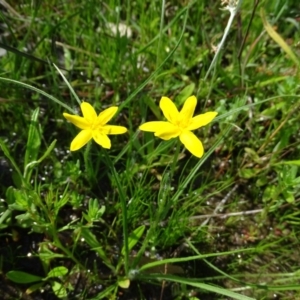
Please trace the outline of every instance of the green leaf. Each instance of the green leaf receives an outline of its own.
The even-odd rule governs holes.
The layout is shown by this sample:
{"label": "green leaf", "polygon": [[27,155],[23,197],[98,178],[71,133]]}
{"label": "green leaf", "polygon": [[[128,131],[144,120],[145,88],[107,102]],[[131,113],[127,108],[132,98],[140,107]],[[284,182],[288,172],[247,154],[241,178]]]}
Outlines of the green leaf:
{"label": "green leaf", "polygon": [[27,142],[25,156],[24,165],[24,169],[25,169],[27,165],[31,162],[36,160],[41,143],[41,135],[40,133],[38,120],[39,108],[37,108],[37,110],[36,108],[32,114],[31,121],[31,123],[29,129]]}
{"label": "green leaf", "polygon": [[8,205],[16,203],[15,202],[15,197],[14,193],[15,189],[11,186],[7,188],[5,196],[6,196],[6,201]]}
{"label": "green leaf", "polygon": [[[131,250],[137,243],[143,234],[143,233],[145,229],[145,225],[142,225],[134,230],[132,234],[129,236],[128,241],[128,249]],[[121,250],[122,255],[125,255],[125,248],[123,245],[122,252]]]}
{"label": "green leaf", "polygon": [[54,258],[61,258],[66,257],[62,254],[55,253],[50,250],[44,246],[41,246],[41,250],[39,254],[39,258],[46,261]]}
{"label": "green leaf", "polygon": [[[23,214],[20,214],[15,217],[18,225],[19,226],[23,228],[32,228],[35,221],[32,219],[32,215],[28,212],[27,212]],[[12,206],[11,206],[9,207],[14,207]]]}
{"label": "green leaf", "polygon": [[186,100],[188,97],[192,96],[195,89],[195,85],[196,84],[192,83],[188,85],[187,85],[178,95],[176,98],[176,103],[178,103],[178,105],[182,105]]}
{"label": "green leaf", "polygon": [[[166,263],[164,264],[157,265],[155,266],[142,271],[147,274],[160,273],[166,273],[176,275],[185,274],[185,272],[183,268],[177,264]],[[142,266],[146,265],[150,263],[155,263],[158,261],[157,258],[153,258],[142,256],[138,261],[138,265]],[[136,275],[136,272],[130,272],[129,279],[134,279]],[[134,263],[132,264],[133,266],[136,262],[135,261],[136,257],[130,257],[130,262]]]}
{"label": "green leaf", "polygon": [[292,183],[293,186],[299,185],[300,183],[300,177],[298,177],[294,179]]}
{"label": "green leaf", "polygon": [[0,146],[5,155],[10,162],[14,168],[14,169],[17,173],[20,181],[25,185],[25,182],[22,174],[18,166],[11,155],[5,143],[0,138]]}
{"label": "green leaf", "polygon": [[273,186],[269,186],[271,185],[267,186],[263,194],[263,202],[268,201],[274,199],[277,194],[277,187]]}
{"label": "green leaf", "polygon": [[267,32],[272,39],[276,42],[287,55],[295,64],[298,67],[300,67],[300,61],[299,59],[288,45],[280,35],[276,32],[268,21],[267,21],[264,9],[262,7],[260,11],[261,18],[263,22],[264,27]]}
{"label": "green leaf", "polygon": [[60,267],[55,267],[54,269],[50,270],[47,276],[47,278],[56,277],[58,277],[66,275],[68,273],[68,269],[67,268],[63,266],[58,266]]}
{"label": "green leaf", "polygon": [[[56,196],[56,198],[54,202],[54,215],[58,215],[60,209],[67,204],[70,199],[70,194],[68,192],[69,186],[69,182],[66,186],[64,191],[62,195],[59,197]],[[50,202],[52,202],[51,196],[50,198]]]}
{"label": "green leaf", "polygon": [[44,286],[45,282],[40,282],[35,284],[34,284],[29,287],[25,292],[26,294],[30,294],[40,289]]}
{"label": "green leaf", "polygon": [[42,162],[51,152],[54,148],[56,143],[56,140],[54,140],[47,149],[45,153],[37,160],[34,160],[29,163],[25,166],[24,175],[24,177],[28,183],[30,180],[31,175],[33,167]]}
{"label": "green leaf", "polygon": [[258,169],[250,168],[252,169],[248,168],[244,168],[246,169],[242,169],[238,171],[240,177],[243,178],[247,179],[255,177],[260,170]]}
{"label": "green leaf", "polygon": [[298,171],[298,166],[294,165],[288,166],[284,165],[286,166],[283,166],[282,172],[280,172],[280,175],[282,179],[286,186],[287,185],[293,185],[293,181],[294,181],[297,175]]}
{"label": "green leaf", "polygon": [[44,280],[43,279],[43,277],[38,276],[30,274],[25,272],[19,271],[9,271],[6,275],[7,278],[16,283],[26,284],[35,282]]}
{"label": "green leaf", "polygon": [[107,257],[103,249],[103,245],[101,242],[101,245],[93,233],[87,228],[81,228],[81,235],[85,240],[86,242],[93,250],[97,252],[100,257],[109,268],[114,269],[114,268],[111,264],[110,260]]}
{"label": "green leaf", "polygon": [[68,293],[66,289],[61,283],[54,281],[52,282],[51,283],[52,289],[55,295],[59,298],[63,298],[67,297]]}
{"label": "green leaf", "polygon": [[121,278],[123,279],[119,279],[118,282],[118,286],[124,289],[125,289],[129,288],[130,284],[130,280],[127,278]]}
{"label": "green leaf", "polygon": [[252,149],[247,147],[246,146],[245,151],[248,155],[250,158],[250,159],[259,164],[262,164],[263,162],[262,160],[257,153]]}
{"label": "green leaf", "polygon": [[148,106],[152,112],[158,120],[162,119],[162,115],[160,109],[153,99],[152,98],[147,96],[143,99],[144,101]]}
{"label": "green leaf", "polygon": [[257,187],[261,187],[268,184],[269,182],[269,180],[265,174],[261,174],[261,176],[257,178],[256,185]]}
{"label": "green leaf", "polygon": [[255,300],[255,298],[253,298],[236,293],[231,291],[231,290],[219,287],[215,285],[205,284],[207,283],[198,282],[200,281],[199,279],[185,278],[170,275],[156,274],[152,274],[154,275],[144,276],[140,276],[141,279],[145,280],[149,279],[156,280],[163,280],[169,282],[177,282],[177,283],[191,286],[204,290],[216,293],[216,294],[223,295],[229,297],[231,298],[229,299],[246,300]]}
{"label": "green leaf", "polygon": [[285,199],[288,203],[294,203],[295,201],[295,199],[293,191],[286,190],[285,189],[282,193]]}
{"label": "green leaf", "polygon": [[19,210],[24,211],[22,210],[27,210],[29,205],[28,201],[28,197],[25,191],[17,189],[10,187],[7,191],[6,193],[8,205],[11,210]]}
{"label": "green leaf", "polygon": [[293,160],[289,161],[282,161],[275,164],[273,165],[278,165],[282,164],[289,165],[293,165],[300,166],[300,160]]}
{"label": "green leaf", "polygon": [[5,210],[3,213],[0,213],[0,230],[5,228],[9,226],[5,224],[2,224],[8,219],[9,219],[12,213],[12,210],[10,209]]}
{"label": "green leaf", "polygon": [[99,221],[104,213],[106,208],[104,207],[106,206],[100,206],[99,208],[99,201],[96,199],[90,199],[89,202],[88,206],[88,210],[87,214],[85,213],[83,213],[84,216],[87,221],[90,222]]}

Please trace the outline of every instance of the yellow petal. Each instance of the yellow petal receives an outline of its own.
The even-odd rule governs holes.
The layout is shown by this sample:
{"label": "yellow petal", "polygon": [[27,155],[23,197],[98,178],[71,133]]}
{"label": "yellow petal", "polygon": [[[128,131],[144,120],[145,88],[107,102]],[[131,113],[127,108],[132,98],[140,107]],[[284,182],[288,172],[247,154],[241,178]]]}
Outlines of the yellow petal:
{"label": "yellow petal", "polygon": [[85,119],[91,124],[96,120],[97,116],[97,115],[93,107],[87,102],[82,102],[81,107],[82,113]]}
{"label": "yellow petal", "polygon": [[98,131],[94,131],[93,134],[93,138],[95,141],[97,143],[104,148],[109,149],[111,148],[111,142],[107,135],[102,133]]}
{"label": "yellow petal", "polygon": [[63,113],[63,116],[69,121],[81,129],[89,129],[90,125],[88,121],[85,119],[79,116],[75,115],[71,115],[67,113]]}
{"label": "yellow petal", "polygon": [[189,125],[186,129],[189,130],[194,130],[203,126],[204,126],[208,124],[215,118],[218,113],[216,112],[206,112],[208,113],[198,115],[193,118],[192,119]]}
{"label": "yellow petal", "polygon": [[190,96],[185,102],[181,111],[180,112],[180,118],[181,122],[188,124],[190,120],[193,116],[197,104],[197,100],[195,96]]}
{"label": "yellow petal", "polygon": [[111,120],[112,117],[114,116],[118,109],[119,108],[114,106],[107,109],[100,113],[98,117],[97,122],[100,125],[104,125]]}
{"label": "yellow petal", "polygon": [[122,134],[127,132],[127,128],[122,126],[108,125],[104,125],[106,126],[102,127],[102,132],[109,135],[113,135]]}
{"label": "yellow petal", "polygon": [[89,142],[92,137],[92,131],[90,130],[83,130],[78,133],[78,134],[73,140],[70,147],[70,150],[73,151],[79,150],[81,148],[86,144]]}
{"label": "yellow petal", "polygon": [[186,129],[179,137],[181,142],[183,143],[187,150],[191,152],[194,156],[199,157],[199,158],[203,156],[204,151],[202,143],[191,131],[187,131]]}
{"label": "yellow petal", "polygon": [[167,124],[171,124],[169,122],[161,121],[150,121],[152,122],[147,122],[139,126],[139,129],[143,131],[152,132],[156,132],[160,130],[165,126],[167,126]]}
{"label": "yellow petal", "polygon": [[179,136],[181,131],[178,128],[178,127],[170,123],[166,122],[165,122],[164,126],[159,129],[159,130],[155,132],[155,136],[156,136],[164,140],[168,140],[172,138],[178,137]]}
{"label": "yellow petal", "polygon": [[166,97],[162,97],[160,101],[160,107],[166,119],[170,122],[174,124],[176,124],[178,120],[179,114],[179,113],[175,105],[170,99]]}

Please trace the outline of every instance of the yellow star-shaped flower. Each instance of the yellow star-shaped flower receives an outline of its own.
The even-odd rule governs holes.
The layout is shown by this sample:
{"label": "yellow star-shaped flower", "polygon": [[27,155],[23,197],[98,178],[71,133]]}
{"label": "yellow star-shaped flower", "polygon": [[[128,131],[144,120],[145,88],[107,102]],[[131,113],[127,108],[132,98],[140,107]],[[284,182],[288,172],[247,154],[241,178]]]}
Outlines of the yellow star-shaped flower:
{"label": "yellow star-shaped flower", "polygon": [[114,106],[107,109],[102,112],[97,116],[97,115],[94,109],[90,104],[86,102],[82,102],[81,107],[83,117],[75,115],[71,115],[67,113],[63,113],[63,116],[69,121],[82,130],[78,134],[71,143],[70,150],[75,151],[81,148],[86,144],[93,138],[95,141],[97,143],[104,148],[111,149],[111,142],[108,135],[124,134],[128,129],[122,126],[106,125],[117,112],[118,108]]}
{"label": "yellow star-shaped flower", "polygon": [[204,150],[202,143],[192,131],[208,124],[217,116],[217,112],[209,112],[192,117],[197,104],[197,100],[195,96],[190,96],[185,102],[181,111],[179,112],[173,102],[168,97],[162,97],[160,101],[160,107],[167,121],[158,121],[146,122],[138,128],[143,131],[154,132],[154,135],[164,140],[168,140],[172,138],[178,137],[185,147],[189,151],[194,155],[199,158],[203,156]]}

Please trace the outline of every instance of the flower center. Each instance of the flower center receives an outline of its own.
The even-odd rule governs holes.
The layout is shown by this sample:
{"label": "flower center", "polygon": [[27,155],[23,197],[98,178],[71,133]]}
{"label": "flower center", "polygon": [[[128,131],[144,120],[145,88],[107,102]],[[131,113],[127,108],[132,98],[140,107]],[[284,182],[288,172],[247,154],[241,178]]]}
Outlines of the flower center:
{"label": "flower center", "polygon": [[187,118],[181,118],[183,119],[178,119],[175,125],[177,126],[180,131],[181,131],[187,128],[190,123],[190,120],[185,119]]}
{"label": "flower center", "polygon": [[97,120],[95,121],[93,121],[91,125],[91,130],[96,131],[102,131],[100,130],[104,127],[102,125],[97,122]]}

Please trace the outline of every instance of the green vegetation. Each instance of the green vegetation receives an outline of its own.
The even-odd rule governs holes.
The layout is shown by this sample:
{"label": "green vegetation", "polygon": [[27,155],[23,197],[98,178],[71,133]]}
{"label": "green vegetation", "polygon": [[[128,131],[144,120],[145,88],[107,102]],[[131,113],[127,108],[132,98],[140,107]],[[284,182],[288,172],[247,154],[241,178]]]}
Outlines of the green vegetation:
{"label": "green vegetation", "polygon": [[[300,299],[299,245],[300,205],[300,146],[299,125],[300,113],[299,78],[300,50],[299,2],[295,0],[255,1],[134,1],[52,1],[1,1],[0,80],[1,87],[0,154],[0,290],[4,299]],[[179,110],[193,94],[197,99],[196,115],[214,111],[199,130],[187,125],[190,115],[186,115],[174,138],[163,140],[168,131],[165,121],[162,135],[157,134],[158,126],[146,132],[138,130],[142,123],[167,120],[159,105],[161,97],[169,97]],[[108,130],[106,123],[123,127],[110,127],[111,149],[106,136],[83,136],[70,152],[70,144],[80,130],[65,119],[62,114],[82,116],[80,108],[82,101],[89,103],[98,112],[111,112],[110,119],[102,116],[101,130]],[[192,130],[204,145],[204,154],[185,136],[180,135],[184,129]],[[83,122],[95,118],[90,109]],[[85,124],[81,129],[91,128],[96,133],[95,127]],[[181,120],[175,111],[174,123]]]}

